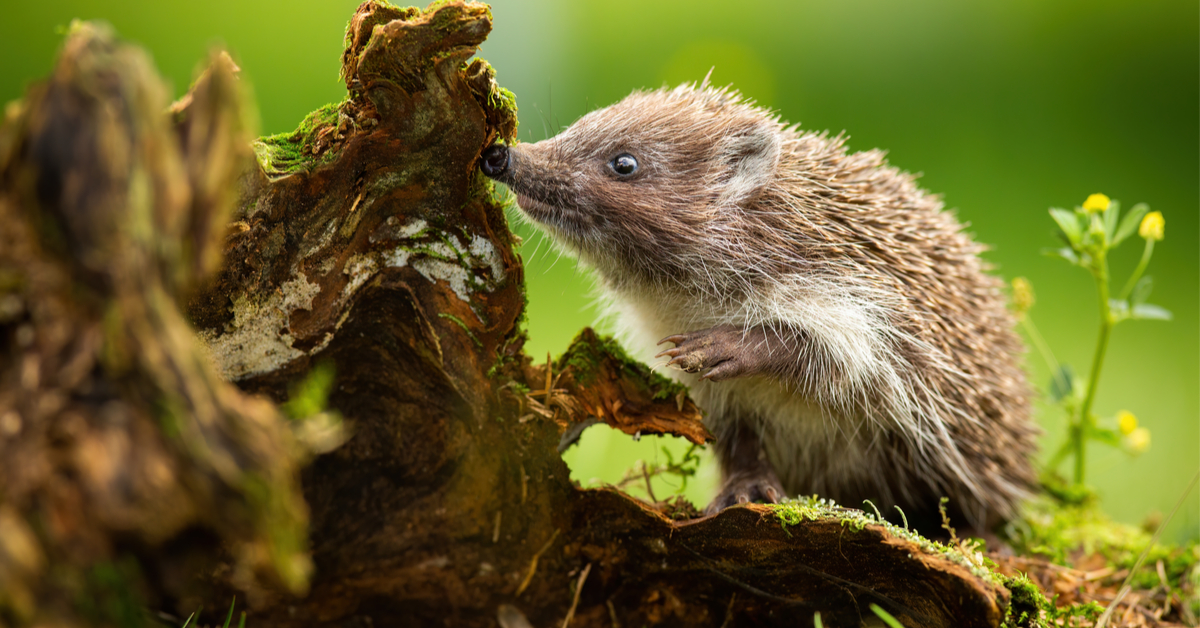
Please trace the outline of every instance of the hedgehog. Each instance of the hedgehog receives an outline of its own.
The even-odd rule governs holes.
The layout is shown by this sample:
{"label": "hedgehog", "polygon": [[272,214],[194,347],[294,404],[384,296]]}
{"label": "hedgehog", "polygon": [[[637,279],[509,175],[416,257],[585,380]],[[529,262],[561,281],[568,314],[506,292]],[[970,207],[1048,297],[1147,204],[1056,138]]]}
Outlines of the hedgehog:
{"label": "hedgehog", "polygon": [[927,529],[940,526],[939,504],[945,496],[955,520],[981,533],[1010,518],[1036,482],[1031,460],[1038,431],[1030,420],[1030,395],[1021,364],[1024,352],[998,280],[980,257],[982,250],[938,197],[919,188],[913,176],[888,164],[882,151],[849,152],[844,137],[804,131],[729,88],[715,88],[706,81],[634,93],[614,105],[588,113],[555,137],[535,143],[489,146],[479,157],[482,173],[512,190],[519,208],[564,251],[592,270],[621,342],[643,361],[665,360],[673,377],[687,386],[713,435],[723,482],[707,513],[745,502],[779,502],[787,495],[816,494],[850,507],[900,508]]}

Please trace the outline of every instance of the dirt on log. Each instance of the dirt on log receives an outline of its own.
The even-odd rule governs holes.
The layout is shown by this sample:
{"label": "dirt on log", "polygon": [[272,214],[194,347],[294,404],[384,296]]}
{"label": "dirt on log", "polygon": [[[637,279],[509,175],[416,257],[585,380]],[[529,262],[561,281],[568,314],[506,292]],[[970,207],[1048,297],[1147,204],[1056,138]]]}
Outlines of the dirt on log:
{"label": "dirt on log", "polygon": [[[438,1],[424,11],[369,1],[351,18],[342,62],[347,98],[310,114],[295,132],[249,141],[235,65],[220,54],[183,99],[170,108],[146,56],[95,25],[74,25],[52,77],[7,113],[0,142],[0,624],[126,625],[142,605],[186,616],[197,607],[222,608],[236,592],[252,626],[478,626],[807,625],[818,611],[829,625],[860,625],[876,605],[910,626],[999,626],[1009,592],[970,560],[857,512],[811,502],[786,508],[745,505],[702,519],[687,508],[645,503],[612,489],[580,490],[559,455],[587,424],[603,422],[628,433],[672,433],[700,443],[711,439],[686,393],[586,329],[558,361],[538,366],[522,353],[523,269],[501,203],[475,163],[486,145],[515,138],[516,104],[483,60],[470,60],[493,26],[486,4]],[[343,419],[343,437],[324,412],[287,419],[281,410],[312,389],[319,373],[332,373],[332,384],[317,395]]]}

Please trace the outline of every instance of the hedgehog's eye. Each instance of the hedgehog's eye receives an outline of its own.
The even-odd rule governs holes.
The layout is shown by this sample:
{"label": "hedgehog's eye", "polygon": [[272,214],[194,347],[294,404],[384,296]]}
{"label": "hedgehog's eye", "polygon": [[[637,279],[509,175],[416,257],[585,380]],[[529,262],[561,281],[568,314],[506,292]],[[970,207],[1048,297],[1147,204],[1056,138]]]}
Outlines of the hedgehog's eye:
{"label": "hedgehog's eye", "polygon": [[615,157],[609,164],[609,165],[616,174],[623,176],[627,176],[636,172],[638,167],[638,163],[635,157],[628,153],[624,153]]}

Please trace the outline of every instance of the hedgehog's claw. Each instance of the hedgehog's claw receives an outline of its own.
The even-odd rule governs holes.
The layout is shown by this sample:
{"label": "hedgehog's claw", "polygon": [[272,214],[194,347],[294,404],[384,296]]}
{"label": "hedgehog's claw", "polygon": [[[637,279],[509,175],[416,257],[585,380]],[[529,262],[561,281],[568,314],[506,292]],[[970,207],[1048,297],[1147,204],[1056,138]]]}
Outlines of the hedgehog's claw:
{"label": "hedgehog's claw", "polygon": [[667,366],[673,366],[690,373],[697,373],[701,371],[706,367],[703,361],[703,354],[691,353],[681,353],[676,355],[668,362]]}
{"label": "hedgehog's claw", "polygon": [[[712,343],[706,331],[681,334],[666,337],[662,342],[674,342],[676,346],[658,353],[655,357],[671,357],[666,366],[678,368],[689,373],[698,373],[714,365],[717,361],[712,359],[710,347]],[[726,358],[717,358],[721,361]]]}
{"label": "hedgehog's claw", "polygon": [[779,503],[785,496],[782,486],[774,471],[764,464],[763,466],[751,470],[733,474],[726,479],[719,494],[705,509],[705,515],[715,514],[728,507],[753,502],[772,503]]}
{"label": "hedgehog's claw", "polygon": [[676,346],[658,353],[655,357],[670,357],[667,366],[678,368],[689,373],[700,373],[706,371],[701,379],[720,381],[752,372],[752,367],[741,358],[738,343],[742,333],[732,326],[719,326],[713,328],[682,334],[677,334],[664,338],[659,344],[672,341]]}
{"label": "hedgehog's claw", "polygon": [[687,339],[687,336],[682,334],[676,334],[664,338],[657,342],[656,345],[661,345],[667,342],[671,342],[678,345]]}
{"label": "hedgehog's claw", "polygon": [[736,359],[727,359],[711,366],[710,370],[700,378],[713,381],[720,381],[733,378],[747,373],[749,369],[740,360]]}

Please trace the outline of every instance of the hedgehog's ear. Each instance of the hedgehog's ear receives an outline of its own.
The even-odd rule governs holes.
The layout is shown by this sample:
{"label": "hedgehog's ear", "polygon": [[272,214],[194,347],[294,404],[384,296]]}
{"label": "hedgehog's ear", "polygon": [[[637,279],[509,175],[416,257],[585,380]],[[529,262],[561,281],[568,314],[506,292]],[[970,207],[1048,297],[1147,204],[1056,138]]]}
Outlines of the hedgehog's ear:
{"label": "hedgehog's ear", "polygon": [[721,160],[727,168],[724,189],[717,203],[724,207],[738,205],[754,198],[774,179],[782,148],[782,142],[777,125],[761,120],[741,132],[730,136],[719,147]]}

